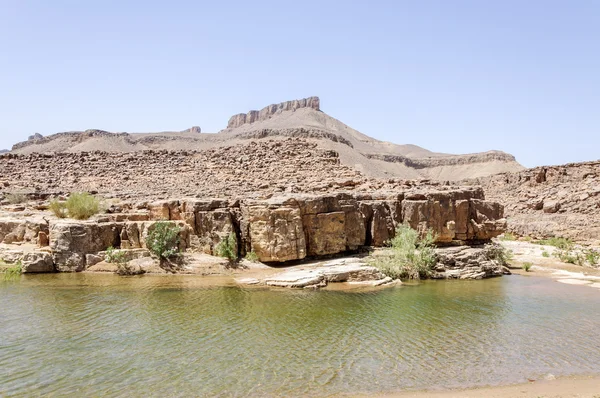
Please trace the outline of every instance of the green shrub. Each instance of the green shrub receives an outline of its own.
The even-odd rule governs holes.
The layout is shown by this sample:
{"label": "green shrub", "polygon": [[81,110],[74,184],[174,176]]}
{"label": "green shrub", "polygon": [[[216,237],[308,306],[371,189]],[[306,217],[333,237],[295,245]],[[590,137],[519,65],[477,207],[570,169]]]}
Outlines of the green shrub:
{"label": "green shrub", "polygon": [[259,258],[257,254],[253,251],[251,251],[246,254],[245,259],[251,262],[259,262]]}
{"label": "green shrub", "polygon": [[378,268],[386,275],[396,279],[416,279],[431,277],[433,267],[436,263],[437,258],[434,245],[435,237],[432,231],[428,231],[424,236],[420,237],[418,232],[406,225],[400,225],[396,230],[395,236],[389,243],[391,250],[391,255],[373,260],[372,264]]}
{"label": "green shrub", "polygon": [[150,227],[150,229],[146,238],[146,246],[150,251],[152,253],[161,259],[167,259],[178,254],[179,238],[180,228],[176,225],[172,223],[164,221],[159,221]]}
{"label": "green shrub", "polygon": [[50,201],[49,208],[54,215],[59,218],[66,218],[67,216],[67,212],[66,203],[63,201],[59,201],[58,199],[54,199]]}
{"label": "green shrub", "polygon": [[588,263],[592,266],[597,266],[600,261],[600,252],[593,249],[584,249],[583,253]]}
{"label": "green shrub", "polygon": [[574,244],[569,238],[556,237],[546,239],[537,241],[535,243],[542,245],[554,246],[555,247],[559,249],[568,250],[572,249],[572,248]]}
{"label": "green shrub", "polygon": [[20,204],[25,202],[28,200],[27,195],[26,195],[22,193],[9,193],[5,195],[5,199],[11,204]]}
{"label": "green shrub", "polygon": [[573,251],[569,249],[558,249],[554,251],[553,255],[557,258],[562,262],[566,263],[575,264],[578,262],[578,258],[577,254]]}
{"label": "green shrub", "polygon": [[2,262],[0,262],[0,266],[3,270],[4,275],[3,277],[4,281],[9,281],[17,279],[21,275],[22,271],[22,265],[21,261],[17,261],[14,265],[10,266]]}
{"label": "green shrub", "polygon": [[531,268],[534,265],[530,262],[526,262],[522,264],[522,269],[527,272],[529,272]]}
{"label": "green shrub", "polygon": [[219,242],[215,248],[215,253],[217,256],[226,258],[230,261],[233,261],[237,259],[237,239],[235,233],[231,232]]}
{"label": "green shrub", "polygon": [[512,241],[516,240],[516,236],[513,233],[509,232],[505,232],[501,238],[501,240],[506,241]]}
{"label": "green shrub", "polygon": [[71,193],[65,203],[66,208],[70,217],[81,220],[86,219],[100,212],[100,202],[98,198],[86,192],[80,193]]}
{"label": "green shrub", "polygon": [[110,246],[106,250],[105,258],[106,262],[110,263],[119,264],[127,262],[126,256],[125,252],[119,251],[117,251],[114,247]]}
{"label": "green shrub", "polygon": [[545,250],[543,251],[542,252],[542,256],[545,257],[550,257],[550,254]]}
{"label": "green shrub", "polygon": [[500,245],[494,244],[486,245],[487,251],[487,255],[489,259],[497,261],[500,265],[505,266],[509,265],[513,258],[513,252],[505,248]]}

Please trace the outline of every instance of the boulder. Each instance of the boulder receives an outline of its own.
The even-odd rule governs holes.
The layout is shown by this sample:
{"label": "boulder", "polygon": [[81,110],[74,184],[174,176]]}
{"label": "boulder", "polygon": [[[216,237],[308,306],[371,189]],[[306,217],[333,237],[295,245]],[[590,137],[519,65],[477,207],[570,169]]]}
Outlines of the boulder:
{"label": "boulder", "polygon": [[22,264],[22,273],[46,273],[55,272],[54,262],[51,254],[46,252],[39,252],[29,252],[24,254],[21,260]]}
{"label": "boulder", "polygon": [[544,201],[543,204],[543,212],[546,213],[556,213],[561,207],[561,203],[558,201],[554,200],[550,200],[548,201]]}

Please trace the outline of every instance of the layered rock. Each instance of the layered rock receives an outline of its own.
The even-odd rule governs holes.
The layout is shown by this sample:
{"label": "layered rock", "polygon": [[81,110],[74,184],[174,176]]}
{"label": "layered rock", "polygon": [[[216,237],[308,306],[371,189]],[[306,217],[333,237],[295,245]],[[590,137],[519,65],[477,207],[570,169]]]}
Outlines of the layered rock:
{"label": "layered rock", "polygon": [[263,108],[260,111],[252,110],[246,114],[242,113],[232,116],[229,120],[227,128],[236,128],[246,124],[250,124],[259,121],[266,120],[281,112],[288,111],[294,111],[301,108],[311,108],[320,112],[320,101],[318,97],[310,97],[303,99],[283,102],[278,104],[272,104]]}
{"label": "layered rock", "polygon": [[[115,213],[99,216],[95,221],[49,220],[49,244],[56,269],[60,271],[80,271],[86,268],[89,256],[105,250],[110,246],[126,249],[145,248],[148,233],[158,221],[167,221],[178,225],[180,230],[180,249],[215,254],[215,248],[225,237],[232,234],[235,238],[235,250],[241,257],[252,250],[262,262],[284,262],[335,255],[355,251],[366,246],[382,246],[393,237],[397,226],[404,223],[420,231],[431,230],[436,235],[438,243],[486,241],[502,233],[505,227],[502,206],[485,200],[481,188],[461,188],[439,187],[439,189],[409,189],[403,192],[383,192],[372,194],[289,195],[260,200],[194,199],[156,201],[149,203],[122,203]],[[5,236],[15,236],[18,243],[26,240],[44,242],[47,225],[32,224],[38,236],[29,236],[21,231],[28,221],[0,220],[0,229]]]}
{"label": "layered rock", "polygon": [[510,274],[510,271],[500,263],[495,254],[496,248],[491,245],[480,246],[463,246],[443,248],[436,249],[437,264],[434,268],[434,273],[432,277],[436,279],[480,279]]}

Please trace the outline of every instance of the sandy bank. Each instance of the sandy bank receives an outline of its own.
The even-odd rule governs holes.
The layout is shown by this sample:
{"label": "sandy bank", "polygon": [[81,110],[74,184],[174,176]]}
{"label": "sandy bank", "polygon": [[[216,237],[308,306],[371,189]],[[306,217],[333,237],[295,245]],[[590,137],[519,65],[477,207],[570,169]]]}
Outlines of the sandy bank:
{"label": "sandy bank", "polygon": [[473,398],[477,397],[496,398],[527,398],[531,397],[540,398],[579,397],[577,398],[596,398],[600,397],[600,376],[578,376],[576,377],[566,377],[548,381],[544,380],[515,385],[458,390],[438,391],[402,392],[376,395],[377,397],[402,398],[407,398],[411,397],[418,398],[424,397],[443,398]]}

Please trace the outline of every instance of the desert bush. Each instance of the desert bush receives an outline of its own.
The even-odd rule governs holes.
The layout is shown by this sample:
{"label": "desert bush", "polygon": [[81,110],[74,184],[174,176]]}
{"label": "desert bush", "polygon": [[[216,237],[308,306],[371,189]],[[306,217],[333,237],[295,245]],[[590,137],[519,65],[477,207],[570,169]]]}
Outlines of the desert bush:
{"label": "desert bush", "polygon": [[215,248],[215,253],[217,256],[227,258],[231,262],[237,260],[237,239],[235,233],[231,232],[219,242]]}
{"label": "desert bush", "polygon": [[152,226],[146,238],[146,246],[150,251],[152,253],[161,259],[167,259],[178,254],[179,238],[180,228],[176,225],[172,223],[164,221],[159,221]]}
{"label": "desert bush", "polygon": [[71,193],[65,203],[66,208],[69,216],[73,218],[82,220],[87,219],[100,212],[100,202],[98,198],[86,192],[81,193]]}
{"label": "desert bush", "polygon": [[584,249],[583,253],[588,263],[592,266],[597,266],[600,261],[600,252],[596,250],[592,249]]}
{"label": "desert bush", "polygon": [[9,265],[1,261],[0,262],[0,267],[3,271],[3,277],[4,281],[9,281],[17,279],[21,274],[22,272],[22,265],[21,261],[17,261],[14,265]]}
{"label": "desert bush", "polygon": [[516,240],[516,235],[510,232],[505,232],[501,238],[501,240],[506,241],[512,241]]}
{"label": "desert bush", "polygon": [[557,258],[562,262],[566,263],[575,264],[579,262],[578,255],[573,250],[569,249],[558,249],[554,251],[553,255]]}
{"label": "desert bush", "polygon": [[513,252],[510,250],[505,248],[500,245],[496,244],[490,244],[486,245],[487,251],[487,255],[490,260],[494,260],[503,266],[507,266],[512,261],[513,257]]}
{"label": "desert bush", "polygon": [[111,246],[106,249],[105,260],[107,261],[105,262],[117,264],[127,262],[125,253],[121,251],[117,251],[114,247]]}
{"label": "desert bush", "polygon": [[259,258],[255,251],[251,251],[246,254],[245,259],[252,262],[259,262]]}
{"label": "desert bush", "polygon": [[570,239],[561,237],[553,237],[548,239],[540,240],[536,241],[535,243],[542,245],[554,246],[555,247],[559,249],[568,250],[573,249],[571,248],[575,245],[574,244]]}
{"label": "desert bush", "polygon": [[541,253],[543,257],[550,257],[550,255],[547,251],[543,250],[545,251],[541,251],[543,252]]}
{"label": "desert bush", "polygon": [[522,269],[527,272],[529,272],[531,268],[534,265],[530,262],[526,262],[522,264]]}
{"label": "desert bush", "polygon": [[27,195],[26,195],[22,193],[7,193],[5,196],[5,200],[6,200],[11,204],[19,204],[23,203],[27,201]]}
{"label": "desert bush", "polygon": [[436,262],[435,246],[434,245],[435,237],[432,231],[428,231],[422,236],[415,230],[406,225],[400,225],[396,230],[395,237],[390,240],[391,253],[390,255],[373,260],[372,264],[378,268],[386,275],[396,279],[416,279],[425,278],[431,276],[432,269]]}
{"label": "desert bush", "polygon": [[67,213],[66,203],[63,201],[59,201],[58,199],[54,199],[50,201],[49,208],[50,210],[56,217],[61,218],[66,218],[68,214]]}

